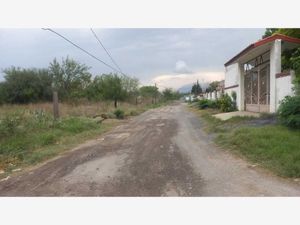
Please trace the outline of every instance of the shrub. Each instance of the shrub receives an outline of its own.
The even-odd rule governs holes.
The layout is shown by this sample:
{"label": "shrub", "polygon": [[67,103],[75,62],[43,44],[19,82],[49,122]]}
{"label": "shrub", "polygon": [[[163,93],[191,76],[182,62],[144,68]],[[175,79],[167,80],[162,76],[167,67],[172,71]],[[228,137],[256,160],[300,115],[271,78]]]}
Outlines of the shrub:
{"label": "shrub", "polygon": [[124,111],[120,109],[116,109],[114,112],[114,113],[116,117],[116,118],[120,119],[124,119],[124,115],[125,115]]}
{"label": "shrub", "polygon": [[230,96],[227,93],[225,94],[219,99],[218,98],[218,102],[219,108],[220,108],[222,112],[228,112],[235,111],[236,109],[235,104],[232,100]]}
{"label": "shrub", "polygon": [[131,110],[130,112],[130,116],[137,116],[139,113],[135,110]]}
{"label": "shrub", "polygon": [[22,120],[21,115],[17,114],[19,113],[15,113],[10,115],[5,115],[3,119],[0,120],[0,136],[7,136],[15,134],[19,125],[20,125]]}
{"label": "shrub", "polygon": [[107,112],[107,117],[110,119],[115,119],[116,117],[116,115],[114,113],[110,112],[108,114]]}
{"label": "shrub", "polygon": [[300,128],[300,96],[296,96],[290,97],[292,96],[286,96],[282,101],[280,105],[277,114],[278,112],[278,116],[281,123],[289,127],[294,128]]}
{"label": "shrub", "polygon": [[231,98],[232,96],[234,110],[237,110],[237,93],[234,91],[231,92]]}
{"label": "shrub", "polygon": [[206,99],[201,99],[200,101],[199,99],[198,105],[199,109],[203,109],[208,108],[209,105],[208,102],[210,100]]}
{"label": "shrub", "polygon": [[206,99],[202,99],[198,101],[198,105],[199,109],[214,108],[218,108],[218,106],[217,101]]}

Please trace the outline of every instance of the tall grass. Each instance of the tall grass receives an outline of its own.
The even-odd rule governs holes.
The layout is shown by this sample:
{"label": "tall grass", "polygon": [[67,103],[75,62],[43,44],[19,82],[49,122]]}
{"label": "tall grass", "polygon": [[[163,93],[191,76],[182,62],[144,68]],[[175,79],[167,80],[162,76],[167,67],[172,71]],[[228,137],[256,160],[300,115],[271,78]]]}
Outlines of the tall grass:
{"label": "tall grass", "polygon": [[11,114],[2,115],[2,118],[0,122],[0,169],[12,169],[17,166],[24,163],[32,162],[31,159],[37,155],[37,149],[50,145],[58,144],[62,138],[69,136],[78,134],[85,131],[92,130],[100,130],[101,126],[91,118],[83,117],[65,117],[58,121],[54,121],[49,113],[42,111],[16,111],[15,113]]}
{"label": "tall grass", "polygon": [[[81,116],[92,117],[100,113],[104,113],[113,112],[115,109],[113,103],[109,101],[109,102],[102,101],[100,102],[84,102],[75,104],[65,103],[59,103],[59,109],[61,117],[74,116]],[[42,111],[51,114],[53,109],[52,103],[38,103],[34,104],[30,104],[22,105],[18,104],[8,105],[4,105],[0,106],[0,120],[3,115],[9,114],[13,114],[20,111],[30,112],[35,111]],[[136,105],[125,102],[121,102],[118,108],[122,108],[125,111],[137,110],[141,110],[152,104],[140,104]]]}
{"label": "tall grass", "polygon": [[245,127],[237,129],[231,132],[220,134],[217,139],[217,143],[225,147],[231,148],[231,149],[240,153],[245,156],[251,161],[262,165],[274,171],[281,176],[292,177],[300,177],[300,131],[289,129],[283,126],[275,125],[269,125],[261,127]]}
{"label": "tall grass", "polygon": [[[249,122],[252,120],[258,120],[257,118],[249,117],[234,117],[228,120],[224,121],[217,119],[212,116],[216,111],[209,109],[207,110],[192,110],[195,112],[201,117],[202,117],[205,123],[206,131],[215,134],[215,140],[217,144],[227,149],[229,149],[245,157],[251,162],[256,163],[273,171],[277,174],[286,177],[300,177],[300,130],[293,130],[283,126],[277,125],[269,125],[249,126]],[[267,118],[274,115],[268,115],[264,114],[261,119]]]}
{"label": "tall grass", "polygon": [[[112,121],[101,124],[92,118],[103,114],[112,115],[115,110],[114,105],[110,102],[84,102],[75,104],[60,103],[60,119],[56,121],[53,119],[51,103],[44,103],[21,105],[4,105],[0,106],[0,170],[4,170],[8,172],[18,167],[31,165],[39,162],[54,156],[60,152],[66,150],[73,144],[77,144],[89,138],[91,138],[114,126],[118,122]],[[125,117],[137,115],[151,108],[160,106],[160,104],[153,105],[141,104],[136,105],[123,102],[119,105],[119,109],[123,111]]]}

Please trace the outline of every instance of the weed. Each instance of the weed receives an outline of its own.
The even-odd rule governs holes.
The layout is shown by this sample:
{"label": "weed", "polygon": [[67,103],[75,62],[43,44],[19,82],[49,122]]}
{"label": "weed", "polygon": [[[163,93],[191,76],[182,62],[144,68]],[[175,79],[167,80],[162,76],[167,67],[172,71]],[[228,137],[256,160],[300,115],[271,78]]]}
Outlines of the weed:
{"label": "weed", "polygon": [[124,111],[120,109],[116,109],[114,112],[115,115],[117,119],[124,119],[125,115]]}

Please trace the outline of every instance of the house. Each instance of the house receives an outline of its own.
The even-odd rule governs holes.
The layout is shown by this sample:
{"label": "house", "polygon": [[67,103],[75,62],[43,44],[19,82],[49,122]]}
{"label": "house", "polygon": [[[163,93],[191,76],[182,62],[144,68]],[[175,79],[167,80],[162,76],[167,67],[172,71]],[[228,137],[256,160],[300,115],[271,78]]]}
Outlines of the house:
{"label": "house", "polygon": [[280,102],[285,96],[293,94],[292,88],[293,84],[294,73],[292,70],[288,71],[282,71],[281,62],[281,55],[284,50],[291,49],[300,46],[300,39],[295,38],[279,34],[274,35],[260,40],[250,45],[235,56],[225,63],[225,84],[224,91],[230,95],[233,91],[236,92],[237,100],[237,106],[240,111],[265,112],[274,113],[278,109]]}
{"label": "house", "polygon": [[208,90],[208,88],[205,93],[202,94],[202,98],[210,99],[211,100],[215,100],[221,97],[224,93],[224,80],[220,80],[222,81],[218,81],[217,86],[215,90],[210,90],[212,89]]}

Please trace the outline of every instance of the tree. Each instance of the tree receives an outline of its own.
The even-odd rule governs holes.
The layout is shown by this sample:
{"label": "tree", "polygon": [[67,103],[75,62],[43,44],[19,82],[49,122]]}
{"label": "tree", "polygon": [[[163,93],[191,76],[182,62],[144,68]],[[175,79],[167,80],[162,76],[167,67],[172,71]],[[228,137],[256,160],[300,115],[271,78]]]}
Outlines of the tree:
{"label": "tree", "polygon": [[88,98],[86,99],[97,101],[104,99],[103,94],[102,84],[102,80],[101,76],[95,76],[95,77],[91,83],[89,84],[85,90],[85,96]]}
{"label": "tree", "polygon": [[107,100],[113,100],[115,108],[117,108],[118,102],[119,101],[124,100],[127,96],[127,92],[122,82],[122,78],[117,75],[118,74],[114,74],[110,73],[112,74],[104,74],[99,77],[100,81],[99,82],[99,89],[101,90],[103,98]]}
{"label": "tree", "polygon": [[209,89],[209,93],[210,92],[216,91],[219,84],[219,81],[214,81],[210,83],[208,89]]}
{"label": "tree", "polygon": [[136,102],[137,102],[137,97],[139,93],[139,89],[138,88],[139,84],[139,80],[137,78],[133,78],[128,76],[123,76],[121,77],[122,83],[122,85],[126,92],[127,98],[129,98],[129,99],[134,97]]}
{"label": "tree", "polygon": [[0,104],[5,104],[3,103],[7,102],[7,97],[8,97],[7,95],[6,86],[5,82],[0,82]]}
{"label": "tree", "polygon": [[[296,94],[300,96],[300,49],[299,47],[291,49],[287,50],[286,50],[282,52],[282,70],[291,69],[295,71],[296,78],[294,81],[294,89]],[[300,29],[298,28],[291,29],[285,28],[279,28],[281,29],[277,29],[276,33],[282,34],[293,37],[298,38],[300,38]]]}
{"label": "tree", "polygon": [[176,100],[180,98],[180,93],[178,91],[174,91],[172,88],[167,88],[162,91],[162,95],[164,100]]}
{"label": "tree", "polygon": [[198,79],[196,83],[196,84],[193,85],[191,91],[192,94],[197,95],[201,94],[202,93],[202,89],[200,85]]}
{"label": "tree", "polygon": [[263,36],[261,37],[264,38],[271,36],[276,32],[278,31],[278,28],[266,28],[266,30]]}
{"label": "tree", "polygon": [[84,90],[87,88],[91,81],[91,75],[89,72],[89,67],[74,60],[67,57],[66,59],[62,59],[61,65],[55,58],[51,64],[50,62],[49,70],[49,74],[51,75],[53,83],[53,87],[58,91],[61,98],[68,99],[72,98],[83,97]]}
{"label": "tree", "polygon": [[298,28],[288,29],[290,28],[280,28],[278,29],[277,29],[276,33],[277,33],[289,36],[291,37],[300,38],[300,29]]}
{"label": "tree", "polygon": [[38,69],[34,68],[30,69],[24,69],[12,67],[4,70],[4,74],[5,81],[1,83],[0,92],[1,97],[3,102],[12,103],[25,103],[41,101],[47,101],[51,100],[52,96],[51,87],[51,78],[48,73],[48,69]]}
{"label": "tree", "polygon": [[142,86],[139,91],[140,91],[141,96],[145,98],[152,98],[152,103],[153,101],[153,99],[157,97],[159,93],[158,88],[155,86]]}

